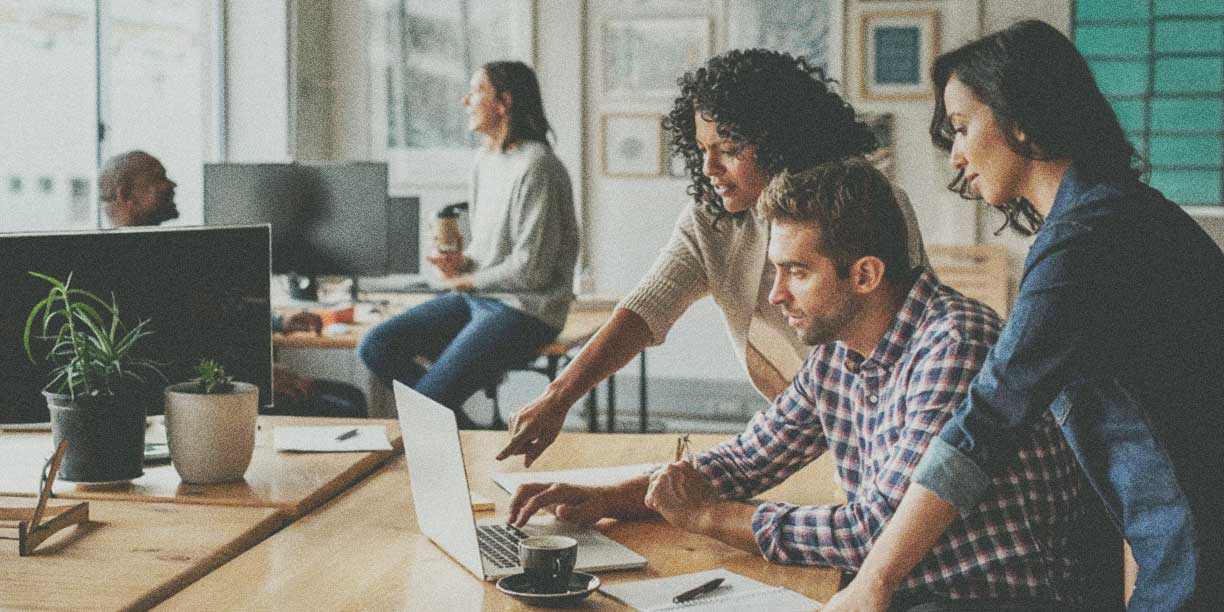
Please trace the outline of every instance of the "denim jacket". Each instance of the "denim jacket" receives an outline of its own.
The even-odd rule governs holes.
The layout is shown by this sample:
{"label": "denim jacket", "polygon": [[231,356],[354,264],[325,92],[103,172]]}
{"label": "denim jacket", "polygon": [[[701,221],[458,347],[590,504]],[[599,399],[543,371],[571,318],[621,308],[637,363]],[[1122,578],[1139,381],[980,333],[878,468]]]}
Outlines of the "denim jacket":
{"label": "denim jacket", "polygon": [[1052,208],[1027,257],[1014,311],[961,406],[930,446],[912,479],[964,511],[981,499],[998,467],[1012,455],[1021,429],[1043,410],[1051,410],[1109,518],[1131,545],[1139,570],[1130,610],[1223,609],[1219,583],[1224,581],[1224,255],[1219,248],[1183,210],[1146,185],[1101,183],[1082,179],[1073,167],[1065,173]]}

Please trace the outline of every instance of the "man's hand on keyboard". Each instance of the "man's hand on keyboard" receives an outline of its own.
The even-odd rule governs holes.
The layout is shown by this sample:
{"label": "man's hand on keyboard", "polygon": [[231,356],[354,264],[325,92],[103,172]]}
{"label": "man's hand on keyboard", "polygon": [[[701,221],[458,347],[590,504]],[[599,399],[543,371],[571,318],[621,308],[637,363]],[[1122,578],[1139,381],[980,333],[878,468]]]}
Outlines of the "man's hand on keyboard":
{"label": "man's hand on keyboard", "polygon": [[588,525],[602,518],[609,516],[608,492],[605,488],[556,483],[552,484],[530,483],[519,486],[511,502],[508,523],[521,528],[534,515],[541,510],[549,511],[563,521],[584,525]]}

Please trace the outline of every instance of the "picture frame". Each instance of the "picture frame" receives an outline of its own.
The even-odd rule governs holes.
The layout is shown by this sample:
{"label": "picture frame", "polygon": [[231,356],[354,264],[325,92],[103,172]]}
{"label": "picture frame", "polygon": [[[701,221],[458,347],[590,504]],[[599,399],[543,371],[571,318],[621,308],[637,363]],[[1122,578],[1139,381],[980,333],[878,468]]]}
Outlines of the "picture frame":
{"label": "picture frame", "polygon": [[660,115],[653,113],[609,113],[601,116],[601,167],[603,175],[611,177],[655,177],[663,174],[664,148]]}
{"label": "picture frame", "polygon": [[894,119],[892,113],[861,113],[859,117],[869,128],[876,140],[879,147],[875,150],[865,155],[865,159],[892,181],[896,181],[896,150],[894,126]]}
{"label": "picture frame", "polygon": [[676,80],[687,71],[701,65],[711,53],[711,20],[706,16],[695,17],[643,17],[611,18],[603,22],[600,34],[601,47],[600,72],[601,91],[608,96],[627,98],[655,97],[664,98],[673,96],[676,88]]}
{"label": "picture frame", "polygon": [[934,95],[929,73],[930,68],[940,48],[940,17],[938,9],[909,11],[868,11],[859,16],[860,92],[863,98],[870,100],[922,100]]}
{"label": "picture frame", "polygon": [[811,64],[822,67],[827,77],[841,81],[844,66],[843,47],[845,0],[725,0],[727,20],[727,49],[768,48],[806,57]]}

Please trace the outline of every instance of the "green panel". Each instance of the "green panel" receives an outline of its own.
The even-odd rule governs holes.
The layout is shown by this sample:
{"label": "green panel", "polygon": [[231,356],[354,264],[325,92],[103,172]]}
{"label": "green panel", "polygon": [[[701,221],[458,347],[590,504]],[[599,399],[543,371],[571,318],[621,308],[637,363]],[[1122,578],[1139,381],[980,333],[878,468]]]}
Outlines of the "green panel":
{"label": "green panel", "polygon": [[1153,166],[1186,165],[1213,165],[1217,166],[1224,162],[1224,155],[1221,151],[1221,136],[1159,136],[1153,135],[1151,139],[1150,161]]}
{"label": "green panel", "polygon": [[1110,61],[1089,61],[1090,65],[1102,92],[1109,96],[1141,95],[1147,93],[1148,67],[1146,62]]}
{"label": "green panel", "polygon": [[1155,89],[1156,93],[1186,92],[1218,92],[1224,80],[1221,73],[1224,68],[1224,58],[1169,58],[1156,60]]}
{"label": "green panel", "polygon": [[1086,25],[1075,29],[1075,44],[1082,54],[1089,56],[1110,56],[1146,58],[1148,54],[1148,38],[1149,28],[1145,25],[1130,26],[1114,25]]}
{"label": "green panel", "polygon": [[1185,171],[1153,170],[1151,174],[1151,185],[1162,192],[1169,199],[1179,204],[1191,205],[1200,204],[1217,204],[1221,202],[1220,185],[1221,175],[1220,171]]}
{"label": "green panel", "polygon": [[1111,100],[1110,103],[1114,110],[1123,129],[1129,132],[1140,131],[1144,130],[1144,101],[1140,100]]}
{"label": "green panel", "polygon": [[1224,3],[1219,0],[1155,0],[1155,14],[1159,16],[1166,15],[1224,15]]}
{"label": "green panel", "polygon": [[1147,0],[1076,0],[1076,17],[1078,21],[1101,20],[1133,20],[1146,21],[1149,17]]}
{"label": "green panel", "polygon": [[1137,153],[1145,159],[1148,157],[1147,149],[1143,133],[1127,133],[1126,136],[1127,140],[1135,147]]}
{"label": "green panel", "polygon": [[1157,21],[1156,28],[1155,51],[1160,52],[1220,52],[1224,47],[1224,27],[1221,23],[1204,21]]}
{"label": "green panel", "polygon": [[1205,131],[1214,132],[1224,130],[1222,123],[1222,99],[1185,99],[1153,98],[1151,110],[1151,130],[1156,131]]}

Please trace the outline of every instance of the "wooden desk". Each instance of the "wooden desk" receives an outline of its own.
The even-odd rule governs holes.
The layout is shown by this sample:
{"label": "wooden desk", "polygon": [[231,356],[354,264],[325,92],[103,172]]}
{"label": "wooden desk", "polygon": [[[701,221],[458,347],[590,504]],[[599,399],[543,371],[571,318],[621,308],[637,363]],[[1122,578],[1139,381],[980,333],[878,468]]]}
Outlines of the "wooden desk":
{"label": "wooden desk", "polygon": [[[0,539],[0,610],[32,610],[81,611],[147,609],[218,567],[269,535],[287,521],[283,512],[272,508],[227,507],[175,504],[94,501],[90,503],[91,523],[69,528],[43,543],[32,557],[18,557],[16,542]],[[31,499],[0,498],[3,505],[18,505]]]}
{"label": "wooden desk", "polygon": [[[451,610],[526,611],[535,609],[497,591],[493,584],[473,576],[420,534],[413,514],[406,466],[400,457],[348,492],[306,516],[160,605],[157,610]],[[649,558],[645,570],[601,573],[605,584],[723,567],[768,583],[786,586],[823,602],[837,589],[839,577],[837,570],[774,565],[755,555],[704,537],[688,534],[657,520],[641,522],[604,522],[600,529]],[[600,435],[563,433],[537,465],[539,470],[664,460],[674,451],[675,435]],[[492,458],[505,434],[494,432],[462,432],[471,487],[496,499],[503,515],[508,499],[489,478],[493,472],[517,467],[509,463],[495,465]],[[788,499],[818,501],[832,485],[829,461],[811,466],[791,479],[785,490],[804,494]],[[585,601],[581,609],[622,610],[628,609],[598,592]],[[725,437],[720,435],[695,435],[695,446],[705,449]]]}
{"label": "wooden desk", "polygon": [[[192,504],[267,507],[280,509],[292,517],[300,516],[349,487],[399,452],[327,453],[281,453],[272,448],[272,429],[279,425],[384,423],[395,448],[403,448],[395,421],[379,420],[260,416],[255,452],[243,482],[211,485],[184,485],[170,463],[144,467],[144,475],[125,485],[102,488],[80,486],[65,482],[57,482],[53,491],[56,496],[69,499],[187,503]],[[36,496],[43,462],[53,453],[51,434],[47,432],[2,432],[0,436],[0,453],[4,458],[4,468],[0,472],[0,495]],[[149,441],[164,440],[164,430],[158,434],[159,425],[153,425],[148,436]]]}

